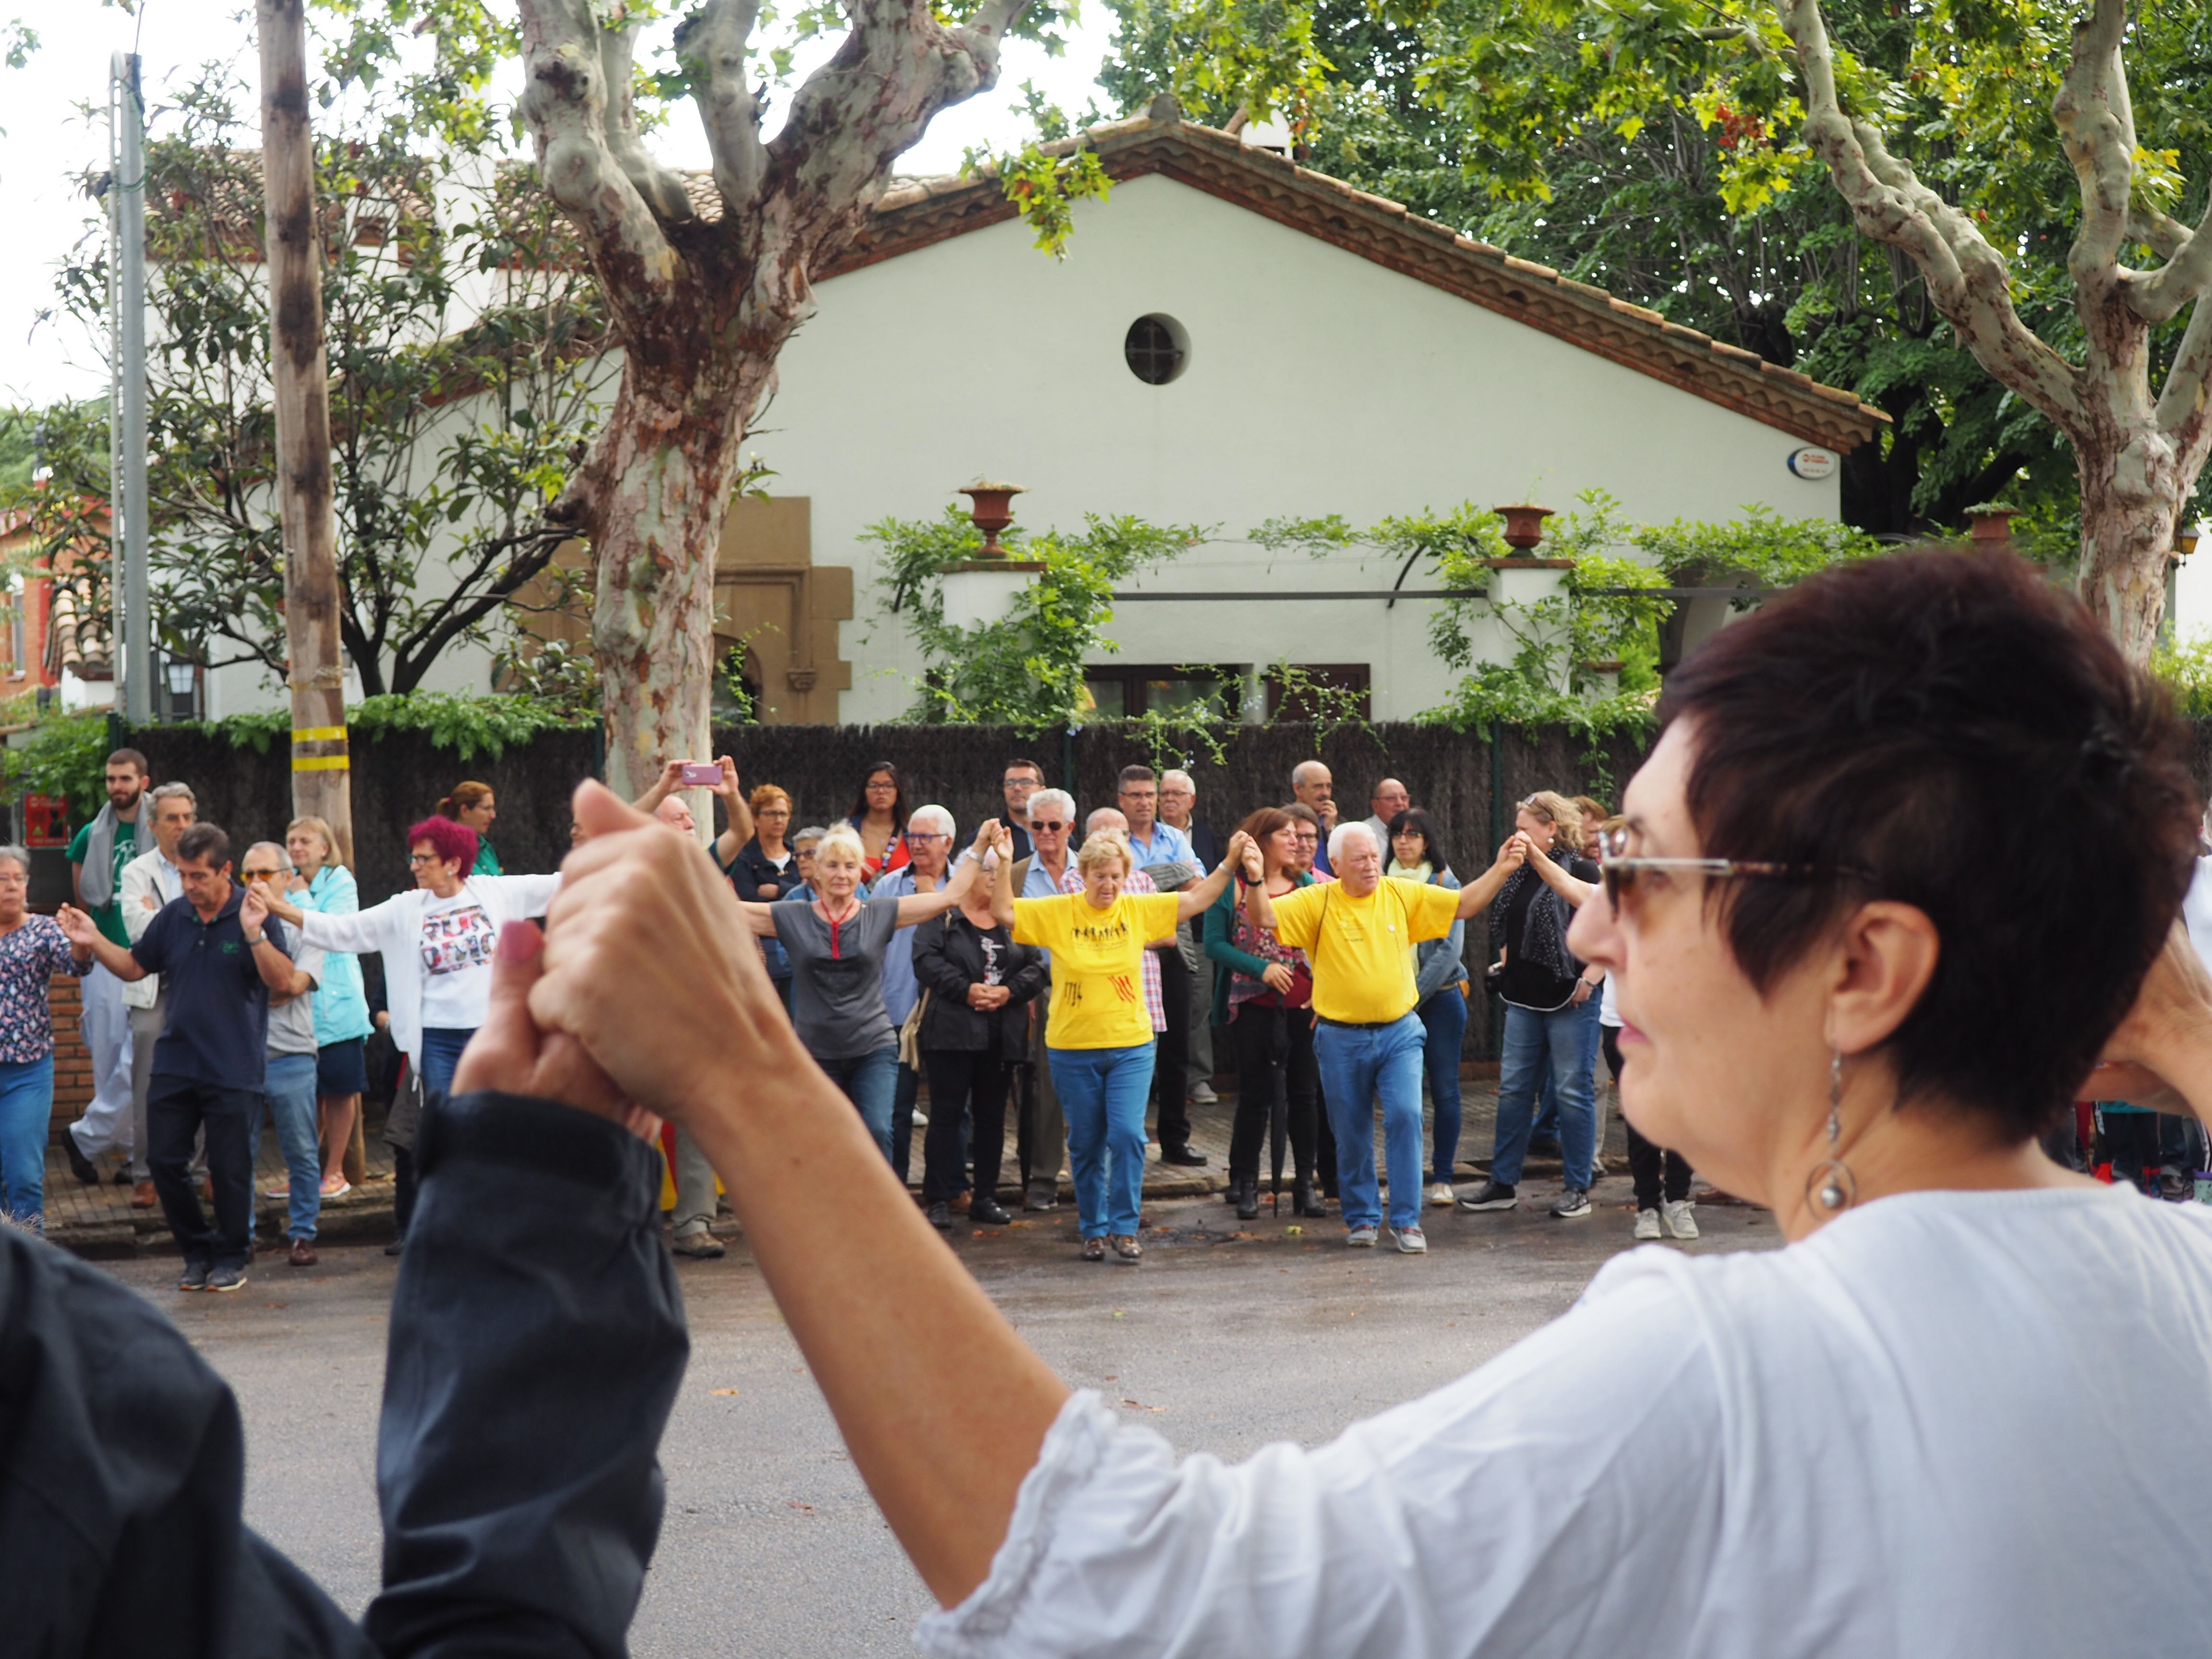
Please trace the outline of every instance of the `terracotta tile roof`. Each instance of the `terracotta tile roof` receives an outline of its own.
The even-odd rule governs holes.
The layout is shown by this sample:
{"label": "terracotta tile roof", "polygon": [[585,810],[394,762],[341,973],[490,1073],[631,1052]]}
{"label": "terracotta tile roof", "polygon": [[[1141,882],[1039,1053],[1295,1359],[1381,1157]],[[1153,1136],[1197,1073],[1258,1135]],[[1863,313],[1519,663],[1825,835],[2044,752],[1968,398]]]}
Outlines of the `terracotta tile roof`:
{"label": "terracotta tile roof", "polygon": [[[1085,136],[1109,174],[1118,181],[1158,173],[1257,213],[1792,435],[1843,453],[1869,440],[1889,422],[1887,414],[1855,396],[1662,318],[1657,313],[1408,212],[1403,206],[1243,143],[1229,134],[1179,120],[1158,100],[1154,114],[1092,129]],[[813,273],[817,282],[1015,217],[994,178],[896,179],[861,233],[828,267]],[[1065,154],[1074,140],[1047,148]]]}

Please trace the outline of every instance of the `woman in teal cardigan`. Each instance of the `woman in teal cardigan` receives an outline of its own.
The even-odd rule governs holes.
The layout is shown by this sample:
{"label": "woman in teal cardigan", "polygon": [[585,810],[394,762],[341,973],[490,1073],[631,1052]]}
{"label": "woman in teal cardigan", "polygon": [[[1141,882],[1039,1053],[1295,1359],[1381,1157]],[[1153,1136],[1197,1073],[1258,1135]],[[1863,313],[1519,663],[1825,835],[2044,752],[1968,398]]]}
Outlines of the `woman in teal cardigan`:
{"label": "woman in teal cardigan", "polygon": [[[1228,970],[1215,975],[1214,1022],[1226,1030],[1233,1045],[1240,1085],[1229,1158],[1230,1194],[1243,1220],[1257,1217],[1260,1152],[1271,1125],[1276,1126],[1274,1180],[1279,1189],[1284,1121],[1295,1162],[1294,1214],[1323,1216],[1326,1205],[1315,1191],[1319,1090],[1314,1057],[1310,973],[1303,951],[1279,944],[1271,929],[1260,928],[1243,913],[1244,881],[1241,871],[1205,915],[1204,947],[1208,957]],[[1312,876],[1297,867],[1293,819],[1278,808],[1255,811],[1240,827],[1261,849],[1264,882],[1273,897],[1312,884]],[[1324,1187],[1334,1188],[1334,1155],[1320,1172]]]}

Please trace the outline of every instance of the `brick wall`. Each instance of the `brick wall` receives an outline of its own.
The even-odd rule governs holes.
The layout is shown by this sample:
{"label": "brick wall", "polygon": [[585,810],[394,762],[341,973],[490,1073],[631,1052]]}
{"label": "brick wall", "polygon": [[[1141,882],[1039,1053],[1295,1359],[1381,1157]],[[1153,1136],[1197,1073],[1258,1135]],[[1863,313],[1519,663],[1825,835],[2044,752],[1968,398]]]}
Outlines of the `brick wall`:
{"label": "brick wall", "polygon": [[81,1115],[91,1098],[93,1088],[91,1059],[81,1040],[79,981],[72,977],[57,976],[50,981],[49,1001],[55,1040],[55,1085],[51,1130],[54,1135]]}

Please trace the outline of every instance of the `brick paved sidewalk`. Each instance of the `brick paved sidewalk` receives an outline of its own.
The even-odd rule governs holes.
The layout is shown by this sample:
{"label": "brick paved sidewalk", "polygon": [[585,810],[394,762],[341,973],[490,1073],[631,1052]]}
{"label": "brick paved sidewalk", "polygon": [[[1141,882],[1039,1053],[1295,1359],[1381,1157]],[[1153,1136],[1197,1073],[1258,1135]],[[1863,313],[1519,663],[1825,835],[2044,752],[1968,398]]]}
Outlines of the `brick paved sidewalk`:
{"label": "brick paved sidewalk", "polygon": [[[46,1229],[49,1239],[82,1255],[109,1256],[170,1251],[170,1237],[159,1209],[132,1210],[130,1186],[113,1184],[114,1159],[100,1160],[105,1180],[96,1188],[80,1184],[58,1145],[48,1148],[46,1176]],[[1218,1103],[1192,1107],[1192,1146],[1209,1159],[1203,1167],[1169,1166],[1148,1160],[1143,1188],[1147,1199],[1197,1196],[1224,1191],[1235,1097],[1224,1096]],[[392,1156],[373,1121],[367,1139],[369,1180],[322,1206],[319,1236],[330,1240],[383,1240],[392,1233]],[[1463,1082],[1463,1123],[1456,1173],[1462,1182],[1474,1181],[1487,1171],[1498,1101],[1494,1079],[1477,1077]],[[264,1240],[283,1237],[286,1203],[263,1196],[264,1189],[284,1180],[285,1170],[273,1127],[264,1122],[254,1185],[257,1229]],[[1608,1091],[1603,1165],[1612,1173],[1626,1171],[1626,1134]],[[1001,1201],[1018,1202],[1011,1127]],[[1526,1173],[1540,1182],[1559,1174],[1559,1160],[1531,1158]],[[917,1130],[912,1158],[912,1184],[919,1191],[921,1131]],[[1424,1144],[1428,1145],[1432,1115],[1424,1104]],[[1062,1180],[1061,1199],[1073,1203],[1073,1183]],[[1378,1122],[1376,1158],[1379,1170],[1384,1161]]]}

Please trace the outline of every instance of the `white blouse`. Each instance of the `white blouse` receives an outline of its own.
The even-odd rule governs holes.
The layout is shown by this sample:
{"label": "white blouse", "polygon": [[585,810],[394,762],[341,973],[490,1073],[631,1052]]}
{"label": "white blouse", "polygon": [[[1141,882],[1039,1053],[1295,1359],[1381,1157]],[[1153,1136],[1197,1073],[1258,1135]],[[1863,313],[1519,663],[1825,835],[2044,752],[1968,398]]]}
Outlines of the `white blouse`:
{"label": "white blouse", "polygon": [[1652,1245],[1613,1260],[1569,1313],[1455,1384],[1354,1426],[1322,1449],[1273,1444],[1235,1468],[1204,1454],[1177,1462],[1167,1442],[1084,1393],[1069,1401],[1048,1436],[986,1583],[963,1605],[923,1620],[919,1644],[942,1656],[1187,1656],[1188,1659],[1310,1659],[1462,1655],[1844,1656],[2212,1654],[2212,1206],[2164,1204],[2110,1188],[1906,1194],[1871,1202],[1781,1251],[1688,1256]]}

